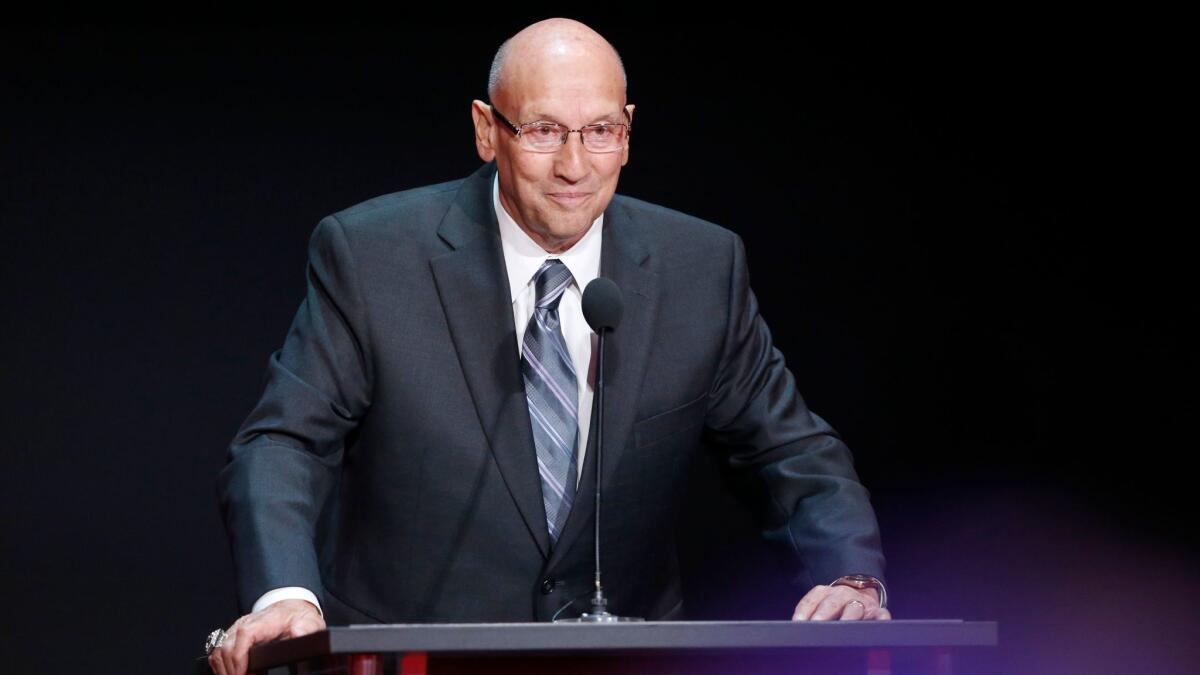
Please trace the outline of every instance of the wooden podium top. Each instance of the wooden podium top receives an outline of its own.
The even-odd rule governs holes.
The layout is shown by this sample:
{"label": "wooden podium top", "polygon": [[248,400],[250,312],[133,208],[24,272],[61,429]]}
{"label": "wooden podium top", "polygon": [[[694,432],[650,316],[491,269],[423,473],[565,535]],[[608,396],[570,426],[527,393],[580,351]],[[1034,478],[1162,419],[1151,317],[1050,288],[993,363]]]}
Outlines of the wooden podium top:
{"label": "wooden podium top", "polygon": [[251,670],[260,670],[309,658],[336,654],[425,652],[431,654],[467,656],[507,655],[577,655],[686,653],[756,649],[904,647],[934,647],[995,646],[997,642],[997,623],[954,620],[892,620],[888,621],[726,621],[638,622],[604,624],[558,623],[378,624],[334,627],[306,636],[258,646],[250,651]]}

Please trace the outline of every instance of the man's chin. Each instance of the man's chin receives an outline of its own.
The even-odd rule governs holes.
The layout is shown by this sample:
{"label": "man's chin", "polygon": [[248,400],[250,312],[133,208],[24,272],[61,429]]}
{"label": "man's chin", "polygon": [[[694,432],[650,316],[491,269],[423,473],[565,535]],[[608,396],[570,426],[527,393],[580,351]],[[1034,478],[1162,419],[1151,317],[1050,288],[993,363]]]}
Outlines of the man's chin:
{"label": "man's chin", "polygon": [[547,233],[548,235],[546,238],[556,249],[563,250],[573,245],[585,234],[591,225],[591,220],[584,226],[566,226],[550,228]]}
{"label": "man's chin", "polygon": [[588,220],[588,222],[577,226],[564,228],[555,234],[562,240],[579,239],[587,232],[593,222]]}

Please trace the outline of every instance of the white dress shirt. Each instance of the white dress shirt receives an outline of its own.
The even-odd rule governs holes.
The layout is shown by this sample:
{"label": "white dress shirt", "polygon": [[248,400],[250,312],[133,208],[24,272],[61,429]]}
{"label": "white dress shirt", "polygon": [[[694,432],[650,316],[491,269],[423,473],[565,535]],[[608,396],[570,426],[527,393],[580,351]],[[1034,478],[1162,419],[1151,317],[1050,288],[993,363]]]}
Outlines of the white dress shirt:
{"label": "white dress shirt", "polygon": [[[520,360],[524,334],[536,304],[536,288],[532,277],[547,259],[559,258],[572,274],[574,281],[563,294],[559,303],[560,326],[576,373],[587,373],[587,377],[578,379],[577,483],[582,473],[590,422],[595,376],[595,358],[596,336],[584,319],[581,306],[582,290],[599,275],[603,219],[603,213],[595,219],[587,233],[567,251],[555,254],[547,253],[521,229],[499,201],[498,174],[493,183],[493,205],[497,216],[504,259],[509,282],[517,345],[516,360]],[[268,591],[253,604],[252,611],[257,612],[276,602],[288,599],[303,599],[320,608],[320,604],[314,593],[302,587],[284,587]]]}
{"label": "white dress shirt", "polygon": [[603,219],[603,213],[595,219],[586,234],[567,251],[555,254],[547,253],[521,229],[499,202],[498,176],[493,185],[493,201],[497,216],[511,293],[519,359],[525,331],[536,305],[536,288],[533,280],[536,272],[547,259],[560,259],[572,274],[574,281],[563,294],[558,305],[561,330],[576,373],[587,373],[586,377],[578,378],[578,424],[576,458],[577,484],[582,472],[590,422],[595,377],[593,356],[597,338],[584,319],[581,306],[582,290],[599,275]]}

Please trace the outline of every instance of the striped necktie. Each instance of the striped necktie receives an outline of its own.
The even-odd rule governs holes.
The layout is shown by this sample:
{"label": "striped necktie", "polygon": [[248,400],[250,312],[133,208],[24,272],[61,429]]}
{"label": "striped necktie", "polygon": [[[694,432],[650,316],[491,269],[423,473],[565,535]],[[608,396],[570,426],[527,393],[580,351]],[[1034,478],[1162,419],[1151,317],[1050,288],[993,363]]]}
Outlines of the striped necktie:
{"label": "striped necktie", "polygon": [[578,423],[578,404],[577,377],[560,328],[558,305],[563,294],[573,281],[570,271],[559,259],[548,259],[535,274],[536,306],[523,337],[521,366],[542,486],[543,499],[550,538],[556,543],[570,511],[576,487],[576,442]]}

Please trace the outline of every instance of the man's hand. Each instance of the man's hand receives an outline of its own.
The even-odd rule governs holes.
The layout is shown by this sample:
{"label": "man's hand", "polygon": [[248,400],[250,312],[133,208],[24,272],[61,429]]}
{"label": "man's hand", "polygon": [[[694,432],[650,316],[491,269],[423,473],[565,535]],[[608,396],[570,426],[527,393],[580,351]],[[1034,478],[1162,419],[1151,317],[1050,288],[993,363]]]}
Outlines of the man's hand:
{"label": "man's hand", "polygon": [[248,652],[252,646],[277,639],[297,637],[321,630],[326,627],[325,621],[316,606],[304,600],[283,600],[272,604],[257,612],[241,616],[227,631],[227,635],[221,646],[214,649],[208,657],[209,664],[216,675],[246,675],[248,664]]}
{"label": "man's hand", "polygon": [[841,585],[836,586],[816,585],[799,602],[794,612],[793,620],[888,620],[892,618],[888,609],[879,607],[878,592],[871,588],[860,590],[849,586]]}

